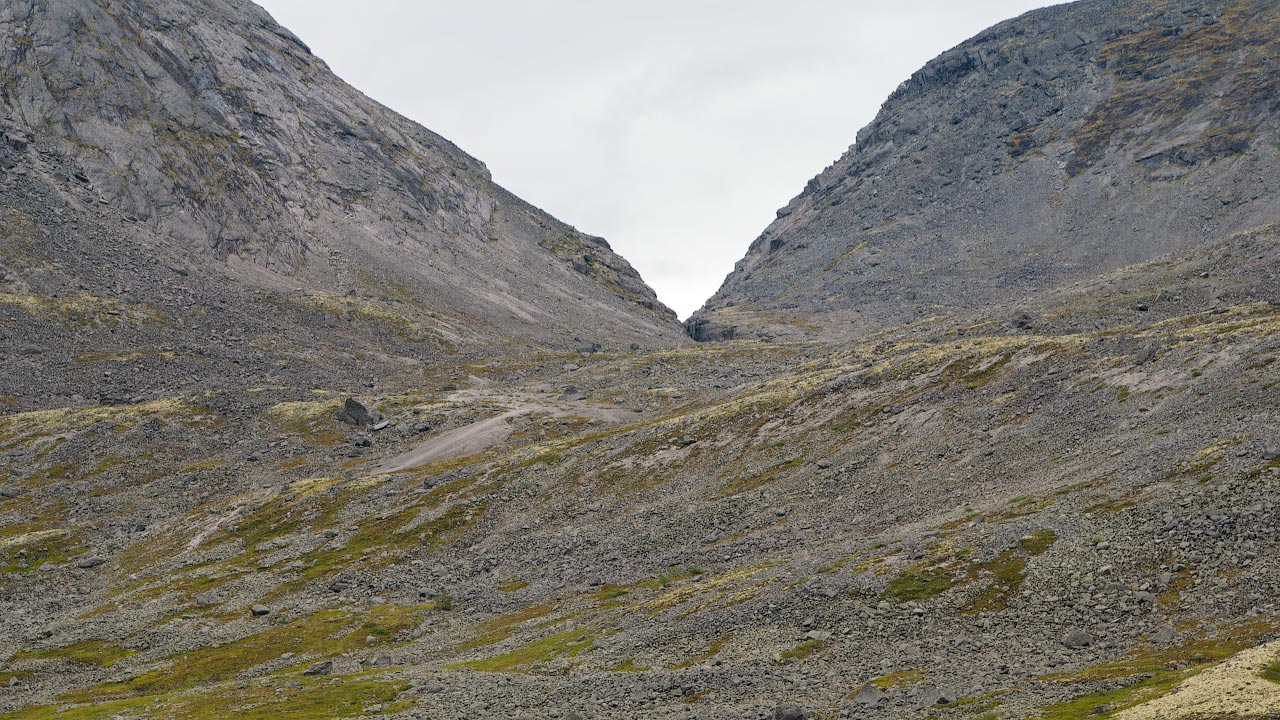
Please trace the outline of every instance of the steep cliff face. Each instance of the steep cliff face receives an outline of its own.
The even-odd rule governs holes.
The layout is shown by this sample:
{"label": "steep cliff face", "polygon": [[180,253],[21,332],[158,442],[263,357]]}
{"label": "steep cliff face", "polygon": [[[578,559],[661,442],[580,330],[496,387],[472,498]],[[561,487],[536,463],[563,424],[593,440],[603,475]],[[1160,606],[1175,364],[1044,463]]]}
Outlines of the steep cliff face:
{"label": "steep cliff face", "polygon": [[337,78],[302,42],[250,2],[239,0],[16,0],[0,6],[0,106],[15,134],[28,133],[37,151],[58,157],[70,170],[49,181],[75,191],[84,190],[150,235],[154,244],[190,257],[193,266],[250,286],[370,299],[392,296],[483,345],[515,339],[555,345],[573,343],[574,335],[604,343],[680,343],[680,326],[629,265],[598,238],[588,237],[495,186],[484,165],[445,140],[369,99]]}
{"label": "steep cliff face", "polygon": [[721,288],[688,324],[694,337],[706,340],[740,335],[841,337],[878,327],[987,305],[1202,243],[1273,220],[1280,214],[1280,161],[1277,145],[1277,99],[1280,95],[1280,5],[1262,0],[1091,0],[1036,11],[992,28],[931,62],[899,87],[845,155],[811,181],[754,243]]}

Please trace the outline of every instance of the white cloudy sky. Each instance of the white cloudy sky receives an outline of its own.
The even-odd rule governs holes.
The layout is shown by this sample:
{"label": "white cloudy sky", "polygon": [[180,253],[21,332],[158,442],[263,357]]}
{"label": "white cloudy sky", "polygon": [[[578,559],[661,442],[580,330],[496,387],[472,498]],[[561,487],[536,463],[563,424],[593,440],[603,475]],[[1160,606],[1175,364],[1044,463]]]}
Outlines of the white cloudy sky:
{"label": "white cloudy sky", "polygon": [[342,77],[372,97],[440,133],[486,163],[500,184],[581,230],[607,238],[683,319],[711,295],[752,241],[806,182],[845,151],[887,95],[924,62],[995,22],[1053,2],[1045,0],[478,0],[257,0],[296,33]]}

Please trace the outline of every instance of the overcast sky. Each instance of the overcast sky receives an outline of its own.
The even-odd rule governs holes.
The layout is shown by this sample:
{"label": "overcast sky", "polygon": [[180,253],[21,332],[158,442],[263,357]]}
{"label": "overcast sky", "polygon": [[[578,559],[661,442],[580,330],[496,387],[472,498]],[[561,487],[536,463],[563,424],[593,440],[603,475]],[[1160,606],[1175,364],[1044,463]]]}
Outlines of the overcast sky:
{"label": "overcast sky", "polygon": [[487,164],[497,182],[580,230],[605,237],[683,319],[709,298],[752,241],[806,182],[845,151],[890,92],[926,61],[998,21],[1054,2],[1041,0],[448,0],[258,0],[276,19],[299,35],[337,74],[367,94],[446,137]]}

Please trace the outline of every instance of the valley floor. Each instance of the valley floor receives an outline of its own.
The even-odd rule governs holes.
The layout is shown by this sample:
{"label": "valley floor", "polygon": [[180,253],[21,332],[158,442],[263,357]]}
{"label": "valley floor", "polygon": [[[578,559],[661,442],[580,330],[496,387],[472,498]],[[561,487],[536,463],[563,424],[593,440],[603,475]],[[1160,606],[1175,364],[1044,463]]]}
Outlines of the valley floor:
{"label": "valley floor", "polygon": [[[18,407],[0,418],[0,708],[10,720],[125,718],[790,718],[792,703],[813,718],[1148,718],[1273,717],[1280,713],[1280,553],[1280,413],[1280,307],[1273,276],[1274,236],[1262,233],[970,318],[931,320],[838,345],[735,342],[658,351],[516,354],[467,361],[394,363],[371,387],[291,385],[289,372],[131,402]],[[80,361],[95,372],[125,372],[138,358],[122,347]],[[386,420],[355,427],[335,418],[351,395]],[[288,348],[258,341],[267,357]],[[124,322],[104,312],[89,323]]]}

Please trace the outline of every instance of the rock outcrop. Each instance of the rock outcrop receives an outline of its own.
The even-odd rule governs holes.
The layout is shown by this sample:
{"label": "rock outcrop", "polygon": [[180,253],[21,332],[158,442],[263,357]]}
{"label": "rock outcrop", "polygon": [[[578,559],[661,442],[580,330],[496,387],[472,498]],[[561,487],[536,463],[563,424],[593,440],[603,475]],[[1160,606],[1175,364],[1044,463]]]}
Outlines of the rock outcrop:
{"label": "rock outcrop", "polygon": [[286,290],[380,302],[391,301],[432,316],[443,334],[488,347],[516,341],[569,346],[577,334],[607,344],[670,345],[682,341],[678,323],[625,260],[602,241],[557,221],[497,186],[484,165],[443,138],[379,105],[335,77],[304,43],[247,0],[16,0],[0,6],[0,113],[7,115],[8,142],[0,163],[14,171],[33,153],[64,160],[51,184],[70,193],[88,190],[84,202],[101,203],[129,220],[150,245],[181,255],[196,273],[267,290]]}
{"label": "rock outcrop", "polygon": [[693,336],[704,341],[749,335],[768,337],[848,337],[889,324],[911,322],[1016,299],[1029,293],[1199,245],[1280,218],[1280,155],[1275,98],[1280,95],[1275,39],[1280,32],[1280,6],[1266,0],[1088,0],[1039,10],[996,26],[935,59],[899,87],[845,155],[810,182],[753,244],[713,298],[687,323]]}

